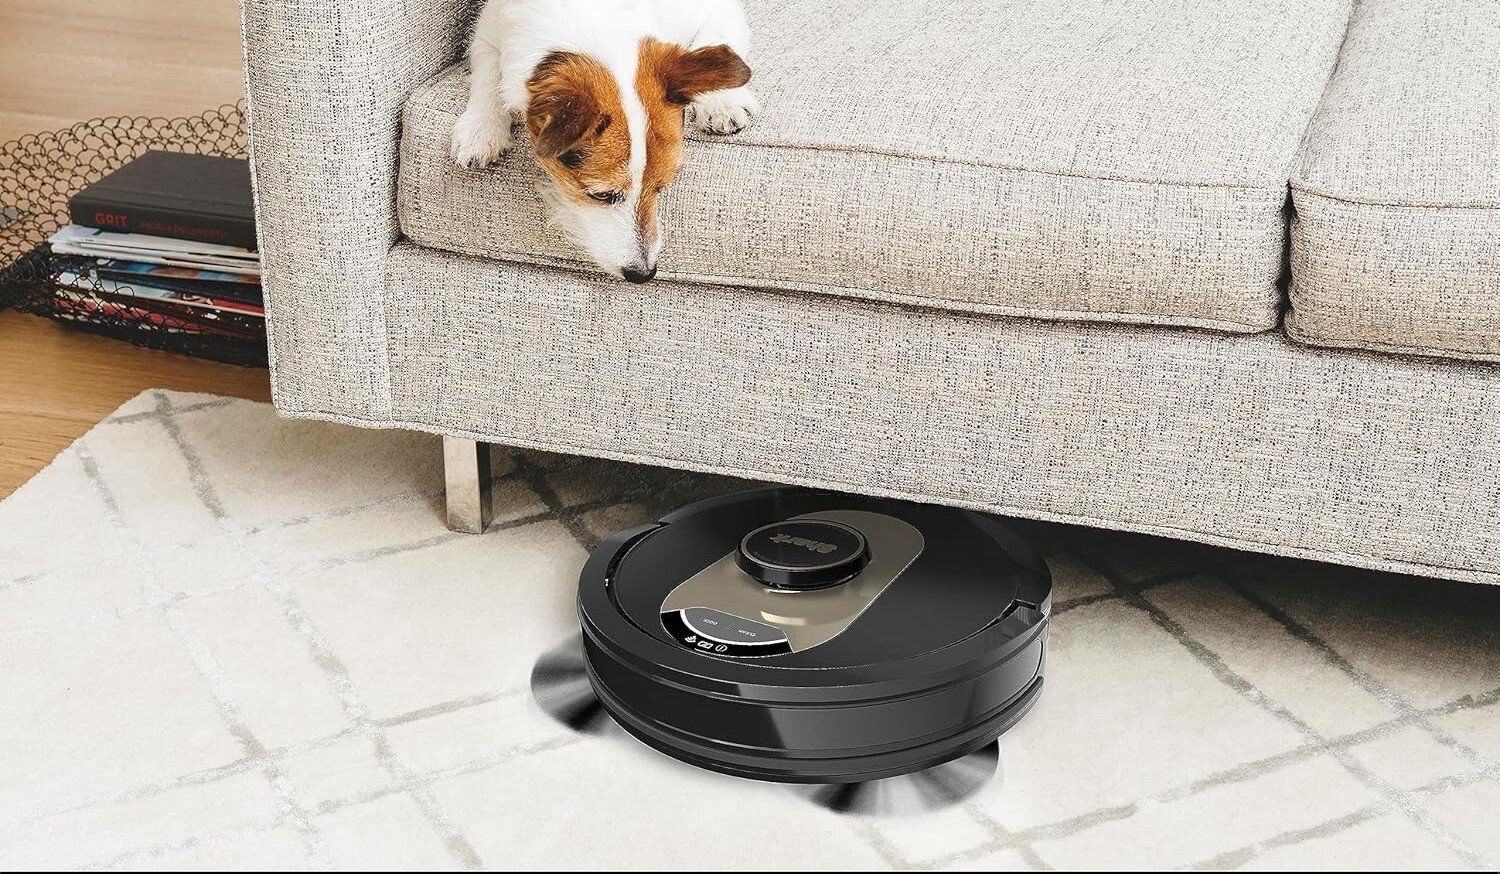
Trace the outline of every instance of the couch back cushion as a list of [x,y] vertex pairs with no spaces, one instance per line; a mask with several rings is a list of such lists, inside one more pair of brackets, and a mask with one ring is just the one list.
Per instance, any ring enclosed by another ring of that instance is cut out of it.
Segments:
[[1500,3],[1493,0],[1361,0],[1336,73],[1313,121],[1292,183],[1294,206],[1290,332],[1300,341],[1328,345],[1500,362]]
[[[1259,331],[1278,324],[1286,238],[1286,183],[1302,137],[1335,63],[1350,11],[1346,0],[1170,0],[1124,4],[1107,0],[1042,0],[957,4],[896,0],[748,0],[756,41],[750,61],[765,113],[754,128],[731,138],[699,138],[688,145],[685,169],[663,203],[667,241],[659,277],[883,299],[954,310]],[[421,245],[500,259],[589,268],[572,246],[546,225],[535,189],[539,176],[523,139],[497,168],[465,171],[448,160],[448,141],[469,83],[461,65],[430,82],[407,105],[399,197],[403,231]]]

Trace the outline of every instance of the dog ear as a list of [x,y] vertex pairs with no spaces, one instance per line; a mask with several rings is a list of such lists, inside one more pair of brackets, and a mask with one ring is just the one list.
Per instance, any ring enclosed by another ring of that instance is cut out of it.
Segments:
[[703,93],[745,86],[751,79],[751,70],[741,57],[727,45],[715,45],[693,50],[679,49],[669,54],[660,64],[660,73],[667,100],[673,104],[686,106]]
[[565,165],[576,167],[581,158],[581,148],[608,129],[613,120],[604,110],[598,91],[599,70],[585,57],[574,52],[552,52],[538,64],[527,84],[530,97],[526,115],[526,125],[537,154],[542,157],[561,159]]

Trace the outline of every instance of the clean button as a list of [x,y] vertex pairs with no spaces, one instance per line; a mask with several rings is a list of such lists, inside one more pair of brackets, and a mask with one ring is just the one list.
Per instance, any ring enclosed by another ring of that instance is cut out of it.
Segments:
[[697,635],[720,643],[750,645],[759,645],[785,642],[787,638],[779,628],[709,608],[695,607],[681,610],[683,622]]

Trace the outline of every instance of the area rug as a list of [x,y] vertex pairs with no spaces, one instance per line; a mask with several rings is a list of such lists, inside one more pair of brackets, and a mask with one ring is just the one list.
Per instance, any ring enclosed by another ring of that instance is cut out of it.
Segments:
[[153,390],[127,403],[0,506],[0,868],[394,868],[617,869],[1496,868],[1500,842],[1500,590],[1273,559],[1144,537],[1031,524],[1024,530],[1048,551],[1057,600],[1047,688],[1035,710],[1002,740],[1002,776],[967,802],[921,816],[879,818],[834,814],[783,788],[710,775],[665,759],[617,733],[578,736],[541,713],[526,691],[532,662],[571,632],[575,577],[590,547],[616,529],[744,483],[653,468],[502,449],[496,457],[496,522],[486,535],[450,534],[442,524],[440,450],[436,437],[280,420],[268,405]]

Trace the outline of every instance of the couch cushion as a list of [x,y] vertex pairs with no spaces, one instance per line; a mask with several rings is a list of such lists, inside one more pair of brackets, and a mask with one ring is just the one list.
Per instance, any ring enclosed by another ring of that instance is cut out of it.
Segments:
[[1500,582],[1500,368],[1449,361],[1310,349],[1273,332],[1244,336],[1148,327],[987,318],[823,296],[674,283],[634,286],[582,274],[461,256],[403,243],[387,263],[385,308],[393,382],[391,418],[367,426],[420,428],[522,446],[971,507],[993,513],[1120,528],[1447,578]]
[[1292,305],[1287,328],[1294,337],[1308,343],[1500,361],[1500,3],[1495,0],[1364,0],[1359,6],[1336,73],[1310,130],[1293,184]]
[[[766,111],[758,126],[736,137],[695,141],[664,207],[667,241],[660,277],[833,293],[961,310],[1256,331],[1278,323],[1284,247],[1286,183],[1303,134],[1333,66],[1349,15],[1346,0],[1189,0],[1124,4],[1108,0],[1001,2],[961,6],[902,0],[749,0],[757,47],[751,62]],[[458,66],[431,82],[407,103],[399,210],[404,233],[428,247],[503,259],[577,266],[579,254],[544,224],[533,187],[538,173],[523,147],[490,170],[465,171],[447,160],[447,141],[466,94],[467,72]]]

